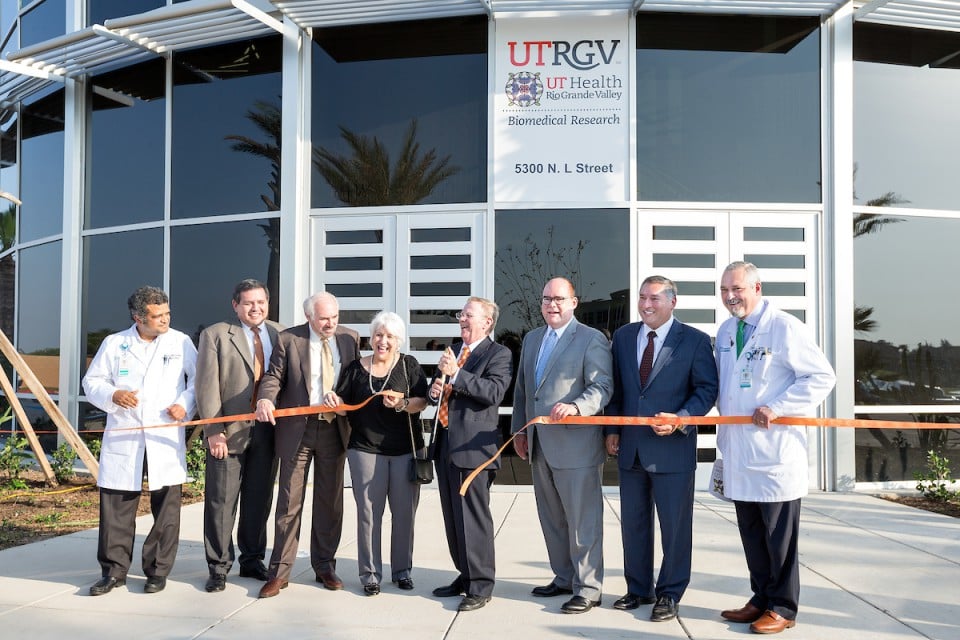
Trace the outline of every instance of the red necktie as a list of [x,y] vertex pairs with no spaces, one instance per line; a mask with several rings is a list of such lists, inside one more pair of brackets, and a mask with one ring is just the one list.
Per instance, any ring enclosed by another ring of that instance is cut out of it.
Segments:
[[[448,384],[446,386],[442,400],[438,410],[438,420],[443,427],[447,427],[448,423],[448,416],[449,410],[448,408],[449,398],[452,392],[452,385]],[[458,368],[462,368],[469,356],[470,350],[468,346],[464,345],[461,350],[457,363]]]
[[641,358],[639,369],[639,374],[641,383],[641,387],[645,387],[653,367],[654,357],[654,343],[656,336],[655,331],[650,331],[647,335],[647,343]]

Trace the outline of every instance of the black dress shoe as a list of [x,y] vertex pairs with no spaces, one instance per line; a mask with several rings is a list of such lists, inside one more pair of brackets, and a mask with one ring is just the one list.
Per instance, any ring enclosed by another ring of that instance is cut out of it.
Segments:
[[627,594],[615,601],[613,605],[614,608],[620,610],[632,610],[637,608],[641,605],[652,604],[657,600],[651,596],[641,596],[631,593],[627,593]]
[[381,590],[380,585],[376,583],[364,585],[364,592],[366,596],[375,596],[379,594]]
[[558,586],[555,582],[551,582],[550,584],[533,588],[531,592],[534,596],[543,597],[553,597],[559,595],[568,595],[573,593],[571,589]]
[[246,567],[241,567],[239,573],[239,577],[250,578],[254,578],[261,581],[267,581],[269,578],[267,569],[262,563],[257,565],[253,565]]
[[459,580],[456,580],[449,585],[440,587],[433,589],[432,594],[436,597],[453,597],[463,595],[464,591]]
[[115,587],[123,586],[125,583],[125,578],[119,578],[111,576],[105,576],[89,588],[89,595],[96,596],[107,594]]
[[208,592],[219,592],[225,590],[226,580],[226,576],[222,574],[211,574],[205,584],[205,590]]
[[316,582],[323,584],[324,587],[329,590],[339,590],[343,588],[343,582],[336,573],[336,572],[332,570],[321,574],[317,574],[316,578]]
[[586,612],[593,608],[593,607],[601,605],[601,600],[592,601],[578,595],[573,597],[561,606],[561,610],[565,613],[577,614]]
[[671,620],[677,617],[678,613],[678,603],[669,596],[659,596],[652,610],[650,618],[651,621],[659,622]]
[[458,606],[458,611],[465,612],[477,610],[485,606],[485,604],[491,600],[492,598],[478,595],[465,595]]
[[399,589],[404,590],[414,590],[414,582],[409,578],[404,578],[399,580],[395,581]]
[[167,580],[165,576],[151,576],[147,578],[144,588],[144,593],[157,593],[165,589]]

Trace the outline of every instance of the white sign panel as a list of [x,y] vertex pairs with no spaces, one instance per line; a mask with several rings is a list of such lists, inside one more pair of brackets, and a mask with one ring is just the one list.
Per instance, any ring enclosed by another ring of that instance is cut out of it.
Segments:
[[496,23],[494,151],[495,199],[499,202],[543,201],[626,200],[626,175],[629,131],[627,93],[628,53],[627,20],[622,16],[564,19],[498,19]]

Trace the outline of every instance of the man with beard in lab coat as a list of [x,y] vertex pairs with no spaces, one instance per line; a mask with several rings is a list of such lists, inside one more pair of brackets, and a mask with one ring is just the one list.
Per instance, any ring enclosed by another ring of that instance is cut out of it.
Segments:
[[102,578],[89,589],[90,596],[103,595],[124,584],[131,563],[136,527],[136,516],[141,494],[145,461],[149,472],[150,501],[154,524],[142,545],[142,567],[147,579],[143,592],[154,593],[164,590],[178,550],[180,526],[181,485],[187,480],[184,429],[176,426],[144,430],[136,428],[189,419],[195,411],[194,379],[197,351],[188,336],[170,328],[169,298],[160,288],[145,286],[136,290],[127,302],[134,324],[129,329],[105,337],[82,382],[88,401],[108,414],[102,441],[98,482],[100,489],[100,521],[97,557],[102,569]]
[[723,494],[735,503],[738,526],[749,572],[752,597],[742,608],[722,611],[720,616],[732,622],[749,623],[751,632],[763,634],[778,633],[795,625],[800,591],[798,553],[798,540],[801,498],[808,493],[808,464],[805,427],[771,424],[777,417],[810,415],[827,397],[835,385],[835,373],[806,326],[797,318],[777,308],[762,298],[762,287],[757,269],[752,263],[733,262],[723,271],[720,288],[722,301],[732,316],[720,326],[715,345],[720,385],[717,407],[721,415],[751,416],[751,423],[719,426],[717,440],[723,460]]

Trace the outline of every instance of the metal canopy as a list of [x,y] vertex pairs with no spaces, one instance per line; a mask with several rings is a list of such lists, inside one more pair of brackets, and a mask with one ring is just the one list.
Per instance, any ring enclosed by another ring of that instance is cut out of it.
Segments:
[[960,3],[956,0],[875,0],[865,3],[854,12],[855,20],[898,26],[953,31],[960,31]]
[[638,11],[683,12],[788,16],[830,16],[842,6],[847,0],[669,0],[637,0]]

